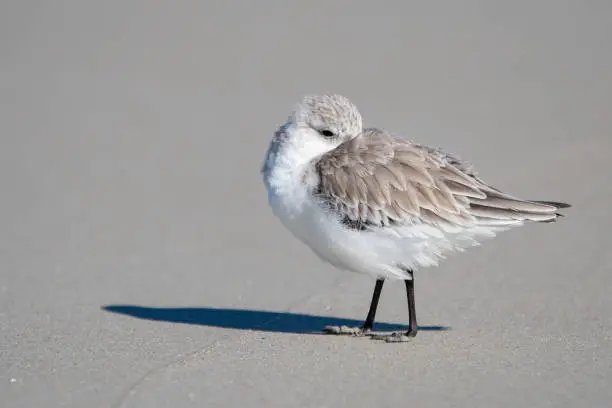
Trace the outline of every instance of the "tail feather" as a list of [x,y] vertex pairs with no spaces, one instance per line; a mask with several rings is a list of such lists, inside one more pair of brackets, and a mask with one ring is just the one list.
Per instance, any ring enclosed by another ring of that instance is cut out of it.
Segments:
[[517,212],[538,213],[550,213],[556,211],[558,207],[540,202],[527,201],[508,197],[492,196],[488,196],[483,199],[476,198],[469,200],[474,204],[506,210],[512,210]]
[[562,209],[570,208],[573,206],[567,203],[557,202],[551,201],[547,201],[531,200],[531,202],[539,204],[547,205],[557,207],[555,208]]
[[478,219],[479,223],[486,223],[490,222],[498,223],[506,221],[510,224],[517,221],[554,222],[559,217],[564,216],[557,212],[559,209],[570,208],[571,205],[564,203],[549,201],[522,200],[505,194],[498,191],[487,191],[487,197],[483,199],[479,198],[470,198],[470,207],[469,212]]

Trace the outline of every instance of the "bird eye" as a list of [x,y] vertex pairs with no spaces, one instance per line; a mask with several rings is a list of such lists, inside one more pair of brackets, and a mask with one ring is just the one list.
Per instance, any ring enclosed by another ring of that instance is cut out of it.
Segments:
[[328,130],[320,130],[319,132],[322,136],[326,137],[330,137],[334,136],[334,133],[332,131]]

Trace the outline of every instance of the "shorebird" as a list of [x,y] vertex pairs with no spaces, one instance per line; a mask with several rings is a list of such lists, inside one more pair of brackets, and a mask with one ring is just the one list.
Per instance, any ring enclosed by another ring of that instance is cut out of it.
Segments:
[[[437,148],[428,147],[391,134],[382,128],[363,128],[362,117],[356,106],[348,99],[340,95],[308,95],[299,102],[286,122],[277,129],[267,151],[261,172],[272,211],[291,233],[309,247],[324,261],[340,269],[370,275],[376,279],[370,306],[363,326],[354,328],[333,326],[323,329],[330,334],[368,335],[389,341],[405,341],[415,336],[418,330],[415,306],[414,286],[415,270],[434,266],[449,253],[464,250],[502,231],[531,222],[551,222],[560,216],[558,209],[570,207],[564,203],[524,200],[509,195],[484,182],[466,162]],[[408,299],[409,324],[407,332],[377,335],[372,330],[383,283],[387,280],[404,280]]]

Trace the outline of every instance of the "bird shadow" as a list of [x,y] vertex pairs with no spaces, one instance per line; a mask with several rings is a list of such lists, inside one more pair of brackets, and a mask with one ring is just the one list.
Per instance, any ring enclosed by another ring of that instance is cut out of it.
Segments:
[[[244,330],[252,330],[268,332],[305,334],[321,334],[324,326],[361,326],[364,322],[361,320],[293,313],[242,309],[206,308],[169,308],[149,307],[133,305],[108,305],[101,308],[106,311],[152,321],[158,321]],[[406,330],[408,326],[389,323],[377,322],[374,329],[378,331],[401,331]],[[428,331],[448,331],[451,327],[432,325],[434,326],[419,326],[419,330]]]

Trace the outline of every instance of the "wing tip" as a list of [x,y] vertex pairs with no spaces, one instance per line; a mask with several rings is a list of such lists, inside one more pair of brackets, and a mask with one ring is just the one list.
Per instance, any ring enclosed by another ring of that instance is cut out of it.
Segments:
[[[571,204],[562,202],[550,201],[537,200],[532,202],[538,204],[554,207],[554,210],[565,209],[573,207]],[[554,217],[548,220],[542,220],[538,222],[548,223],[556,222],[558,218],[562,218],[566,216],[565,215],[555,211]]]
[[565,209],[570,208],[573,206],[570,204],[561,202],[549,201],[535,200],[530,201],[537,204],[547,205],[550,206],[555,207],[558,209]]

